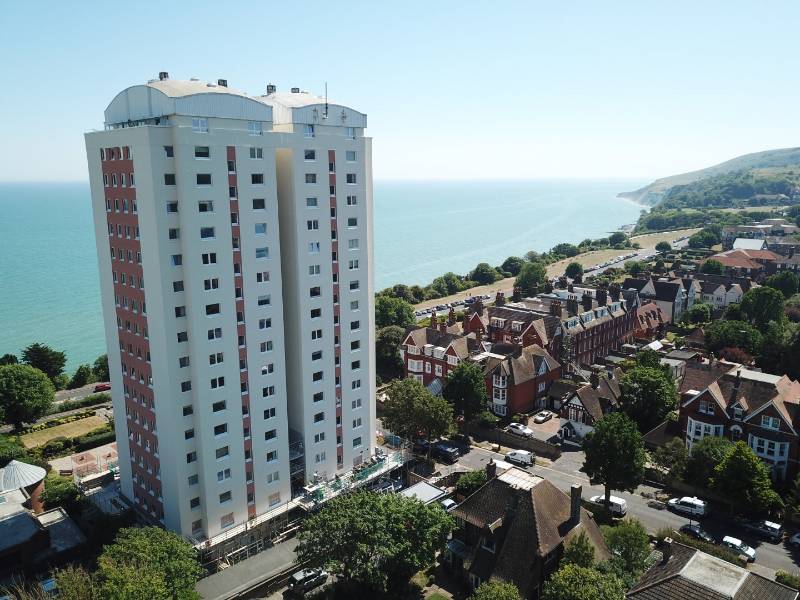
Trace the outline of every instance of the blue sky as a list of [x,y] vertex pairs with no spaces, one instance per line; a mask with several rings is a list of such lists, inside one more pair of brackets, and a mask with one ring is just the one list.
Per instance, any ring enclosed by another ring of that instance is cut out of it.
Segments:
[[796,75],[800,2],[588,2],[311,2],[42,2],[6,2],[2,6],[0,46],[5,84],[0,95],[0,180],[85,180],[86,172],[82,132],[102,126],[103,109],[118,91],[167,70],[173,78],[228,79],[231,86],[261,94],[269,81],[283,89],[295,86],[321,93],[327,80],[330,98],[368,113],[374,144],[374,172],[379,179],[595,177],[653,177],[700,168],[746,152],[800,145],[800,80]]

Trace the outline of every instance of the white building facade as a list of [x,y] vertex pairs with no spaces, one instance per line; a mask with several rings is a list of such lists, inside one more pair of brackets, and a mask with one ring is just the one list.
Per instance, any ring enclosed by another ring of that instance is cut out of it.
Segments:
[[265,96],[250,96],[227,87],[227,82],[172,81],[163,72],[158,80],[124,89],[105,111],[105,130],[85,134],[123,494],[142,511],[178,533],[197,539],[210,538],[289,502],[307,482],[332,478],[368,458],[374,451],[374,308],[373,301],[371,140],[363,137],[367,116],[295,89],[285,94],[270,87]]

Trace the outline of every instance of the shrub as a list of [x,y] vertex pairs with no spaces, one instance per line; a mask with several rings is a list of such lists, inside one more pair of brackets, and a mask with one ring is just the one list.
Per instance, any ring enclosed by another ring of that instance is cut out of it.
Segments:
[[99,433],[91,433],[74,439],[74,450],[78,452],[97,447],[115,441],[115,431],[106,431]]
[[66,510],[70,511],[77,506],[82,496],[76,485],[71,479],[59,476],[48,477],[45,481],[45,487],[41,494],[41,499],[47,509],[63,506]]
[[456,484],[456,491],[463,496],[466,497],[473,493],[487,482],[487,475],[484,469],[480,469],[463,474]]
[[94,406],[112,401],[110,394],[102,391],[101,393],[93,394],[77,400],[68,400],[52,407],[48,414],[57,414],[81,408]]
[[500,418],[495,415],[487,410],[485,410],[480,413],[476,415],[473,421],[480,426],[484,427],[491,428],[495,426],[500,422]]
[[796,590],[800,590],[800,575],[794,575],[782,570],[777,570],[775,576],[777,582],[792,588]]
[[66,449],[72,446],[73,440],[65,437],[58,437],[48,441],[43,447],[41,451],[44,457],[53,457],[61,454]]

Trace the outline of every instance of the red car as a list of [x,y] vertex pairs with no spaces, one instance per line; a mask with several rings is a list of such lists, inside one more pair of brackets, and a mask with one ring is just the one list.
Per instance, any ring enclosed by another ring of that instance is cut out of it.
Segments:
[[95,386],[93,391],[95,392],[99,392],[110,391],[111,387],[110,383],[100,383]]

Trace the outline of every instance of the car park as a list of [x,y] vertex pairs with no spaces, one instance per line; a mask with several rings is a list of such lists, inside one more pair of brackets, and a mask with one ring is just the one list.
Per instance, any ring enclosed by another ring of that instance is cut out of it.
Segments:
[[505,460],[513,464],[517,464],[523,466],[532,466],[535,462],[535,455],[529,451],[523,450],[513,450],[505,453]]
[[534,433],[532,429],[520,423],[511,423],[508,427],[508,432],[524,437],[533,437]]
[[697,517],[702,517],[708,515],[708,507],[706,502],[696,497],[688,497],[674,498],[670,499],[667,503],[668,507],[676,512],[687,515]]
[[744,543],[740,539],[729,536],[725,536],[722,541],[721,545],[735,552],[742,558],[749,562],[754,562],[756,555],[756,550]]
[[697,525],[687,524],[680,527],[679,532],[683,534],[704,542],[714,544],[715,542],[713,537]]
[[761,537],[766,538],[774,542],[778,541],[782,538],[783,532],[780,524],[766,520],[762,520],[760,521],[742,521],[741,525],[747,530],[757,534]]
[[534,423],[540,424],[545,422],[551,419],[554,415],[554,413],[548,410],[542,410],[534,416]]
[[607,505],[603,495],[597,495],[590,498],[591,503],[606,507],[612,515],[622,517],[626,515],[627,511],[627,504],[625,500],[621,498],[611,495]]
[[327,581],[328,573],[320,568],[313,568],[311,569],[304,569],[292,575],[289,580],[288,586],[288,590],[294,594],[303,596],[306,592],[322,585]]

